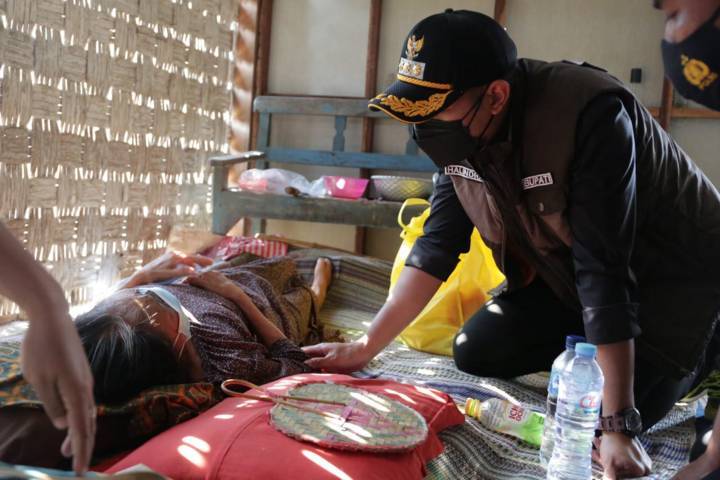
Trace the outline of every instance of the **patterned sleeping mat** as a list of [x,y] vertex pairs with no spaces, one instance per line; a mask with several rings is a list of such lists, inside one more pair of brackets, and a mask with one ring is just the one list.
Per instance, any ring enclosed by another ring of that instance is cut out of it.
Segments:
[[[460,407],[468,397],[482,399],[497,397],[515,400],[534,410],[544,412],[547,374],[538,373],[509,380],[476,377],[459,371],[451,358],[412,350],[397,341],[389,346],[364,369],[354,375],[366,378],[389,378],[397,381],[436,388],[448,392]],[[464,425],[447,430],[440,434],[446,451],[428,465],[429,478],[445,479],[545,479],[546,473],[539,461],[537,449],[518,439],[488,430],[476,420],[468,417]],[[338,256],[334,251],[304,250],[292,253],[298,256],[298,264],[301,274],[311,279],[313,265],[318,255],[325,255],[333,259],[334,277],[326,303],[320,314],[320,319],[326,327],[340,329],[348,339],[361,335],[384,302],[389,284],[391,265],[387,262],[366,257]],[[699,397],[675,407],[667,417],[640,439],[653,461],[653,472],[650,478],[659,479],[669,478],[687,462],[695,437],[694,419],[696,412],[704,406],[704,397]],[[602,479],[602,473],[595,465],[593,478]]]

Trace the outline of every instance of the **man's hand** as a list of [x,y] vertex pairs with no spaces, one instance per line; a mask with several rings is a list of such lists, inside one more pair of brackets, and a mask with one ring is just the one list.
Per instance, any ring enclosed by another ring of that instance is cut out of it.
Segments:
[[[56,428],[69,430],[61,449],[64,456],[73,456],[73,469],[79,474],[83,474],[87,471],[91,457],[95,438],[96,426],[96,410],[93,394],[93,379],[84,350],[76,330],[70,318],[66,316],[61,318],[46,318],[36,322],[33,318],[23,341],[21,363],[24,378],[32,385],[43,404],[44,409]],[[52,315],[52,311],[48,310],[48,315]]]
[[604,469],[604,478],[611,480],[626,478],[634,478],[649,475],[652,467],[652,462],[637,438],[632,439],[621,433],[603,432],[602,437],[596,441],[596,445],[599,444],[599,459],[597,459]]
[[313,368],[340,373],[350,373],[362,369],[370,360],[374,356],[368,352],[367,343],[362,339],[348,343],[321,343],[321,344],[303,347],[303,350],[310,358],[304,362]]

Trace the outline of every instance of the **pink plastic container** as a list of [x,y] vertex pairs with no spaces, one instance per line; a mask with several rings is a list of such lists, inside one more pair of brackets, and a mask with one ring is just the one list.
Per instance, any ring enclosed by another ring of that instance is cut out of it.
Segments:
[[351,177],[337,176],[324,176],[323,178],[325,187],[332,197],[350,199],[358,199],[362,197],[368,184],[369,180],[365,179]]

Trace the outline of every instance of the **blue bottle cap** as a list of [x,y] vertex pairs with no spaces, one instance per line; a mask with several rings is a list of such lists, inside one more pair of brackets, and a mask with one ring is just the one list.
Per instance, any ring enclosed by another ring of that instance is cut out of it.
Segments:
[[580,356],[590,358],[594,358],[596,354],[597,350],[597,346],[587,343],[577,343],[575,346],[575,351],[577,356]]
[[576,344],[579,343],[584,342],[586,341],[585,337],[576,335],[568,335],[566,338],[566,349],[575,349]]

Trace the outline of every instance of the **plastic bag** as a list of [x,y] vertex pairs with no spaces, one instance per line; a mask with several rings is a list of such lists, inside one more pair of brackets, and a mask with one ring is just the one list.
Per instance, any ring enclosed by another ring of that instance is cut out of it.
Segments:
[[324,177],[322,177],[310,183],[310,187],[307,194],[312,197],[317,197],[319,198],[329,196],[324,181]]
[[302,175],[298,173],[281,169],[272,168],[268,169],[250,169],[242,172],[238,180],[238,186],[243,189],[261,193],[286,194],[286,188],[291,187],[306,195],[310,188],[310,182]]
[[302,175],[296,172],[274,168],[268,169],[250,169],[242,172],[237,182],[239,188],[259,193],[288,194],[288,188],[294,189],[298,194],[307,195],[313,197],[323,197],[327,194],[323,179],[322,177],[314,181],[310,182]]
[[[461,256],[458,265],[449,278],[441,286],[422,311],[400,335],[400,340],[413,349],[444,355],[452,356],[452,343],[457,330],[485,303],[489,296],[487,292],[501,283],[505,278],[495,264],[490,250],[483,242],[476,229],[472,231],[470,250]],[[430,213],[430,208],[426,209],[407,224],[402,221],[403,210],[408,206],[417,205],[429,205],[428,201],[421,199],[407,199],[403,205],[398,216],[398,222],[403,229],[401,235],[403,241],[394,261],[391,277],[390,294],[396,284],[408,256],[415,242],[423,233],[423,226]]]

